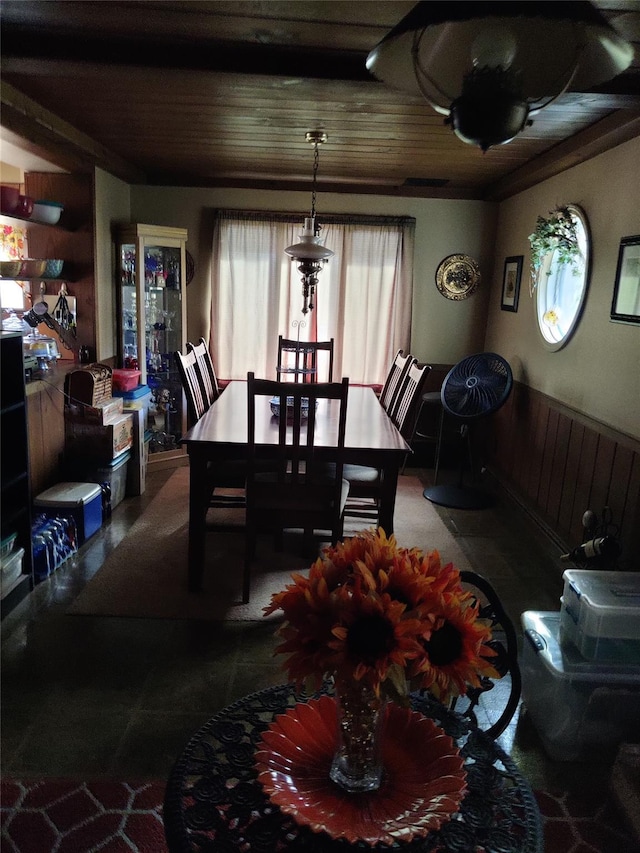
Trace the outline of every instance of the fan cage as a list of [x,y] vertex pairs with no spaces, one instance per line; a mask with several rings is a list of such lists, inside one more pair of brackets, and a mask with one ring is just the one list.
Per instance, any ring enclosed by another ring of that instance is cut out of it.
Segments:
[[471,420],[491,414],[501,407],[509,395],[512,385],[512,371],[505,359],[496,353],[488,352],[470,356],[462,360],[451,369],[444,380],[441,391],[441,401],[445,411],[459,419]]

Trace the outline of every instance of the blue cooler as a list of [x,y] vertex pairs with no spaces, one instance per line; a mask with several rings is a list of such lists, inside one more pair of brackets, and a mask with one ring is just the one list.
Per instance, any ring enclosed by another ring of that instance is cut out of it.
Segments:
[[43,492],[34,499],[34,506],[43,513],[50,517],[72,515],[76,523],[79,546],[101,527],[102,521],[102,490],[100,486],[94,483],[72,483],[67,482],[56,485]]

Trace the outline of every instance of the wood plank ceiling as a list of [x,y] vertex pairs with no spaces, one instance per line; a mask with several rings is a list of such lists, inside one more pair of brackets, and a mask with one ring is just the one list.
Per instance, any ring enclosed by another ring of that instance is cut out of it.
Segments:
[[369,50],[415,5],[411,0],[344,2],[337,0],[299,0],[295,2],[159,2],[3,0],[2,9],[2,136],[46,154],[64,168],[84,168],[96,164],[131,183],[171,185],[309,189],[313,151],[304,138],[307,130],[324,129],[329,139],[320,151],[319,190],[431,197],[502,199],[640,133],[640,0],[603,0],[595,4],[637,48],[631,69],[593,92],[570,92],[536,116],[533,125],[511,142],[485,152],[458,140],[436,112],[423,99],[398,92],[373,79],[364,65]]

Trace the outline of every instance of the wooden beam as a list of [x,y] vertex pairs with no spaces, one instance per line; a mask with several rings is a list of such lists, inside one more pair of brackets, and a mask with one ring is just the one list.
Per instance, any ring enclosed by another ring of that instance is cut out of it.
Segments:
[[138,169],[31,99],[3,80],[0,84],[1,125],[11,133],[28,142],[33,152],[64,169],[70,171],[90,172],[97,166],[129,183],[146,183],[146,174]]
[[640,135],[640,110],[617,110],[569,139],[557,144],[508,176],[495,182],[485,193],[485,200],[501,201],[575,166]]

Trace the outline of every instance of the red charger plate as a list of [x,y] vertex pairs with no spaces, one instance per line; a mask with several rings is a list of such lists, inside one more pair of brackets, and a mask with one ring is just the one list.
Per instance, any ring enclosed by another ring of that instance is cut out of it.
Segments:
[[431,720],[410,709],[389,703],[382,734],[383,778],[379,791],[353,794],[346,792],[330,780],[329,771],[336,746],[337,718],[335,700],[327,695],[305,703],[300,703],[278,716],[263,734],[256,755],[258,778],[268,796],[284,812],[316,832],[325,832],[333,838],[345,838],[350,842],[363,841],[371,845],[381,842],[391,843],[425,836],[451,817],[458,809],[466,788],[466,772],[463,767],[463,760],[453,740]]

